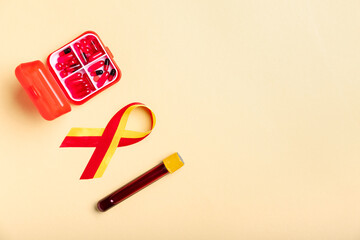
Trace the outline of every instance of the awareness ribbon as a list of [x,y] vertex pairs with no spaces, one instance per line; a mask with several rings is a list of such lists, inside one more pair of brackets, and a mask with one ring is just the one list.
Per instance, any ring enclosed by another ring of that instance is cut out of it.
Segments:
[[[80,178],[81,179],[85,179],[100,178],[103,174],[111,159],[117,147],[127,146],[138,142],[142,140],[150,134],[155,125],[156,121],[155,115],[148,107],[141,103],[135,102],[124,107],[113,116],[105,128],[72,128],[63,141],[60,147],[96,147],[85,169]],[[149,111],[151,118],[151,129],[148,131],[142,132],[127,130],[125,128],[130,114],[134,109],[139,107],[143,107]]]

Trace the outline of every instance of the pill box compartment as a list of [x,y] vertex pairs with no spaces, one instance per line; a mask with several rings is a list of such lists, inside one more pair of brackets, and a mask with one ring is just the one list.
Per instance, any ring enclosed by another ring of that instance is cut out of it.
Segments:
[[[88,31],[72,41],[50,54],[47,62],[50,70],[56,78],[60,86],[64,91],[67,97],[75,104],[81,104],[88,100],[103,90],[119,80],[121,76],[121,72],[114,61],[111,53],[108,48],[106,48],[96,33]],[[70,84],[70,79],[80,75],[82,75],[81,79],[77,79],[77,84]],[[93,71],[90,67],[96,65],[96,64],[100,66]],[[107,65],[104,64],[106,61]]]
[[42,116],[48,120],[52,120],[72,110],[69,102],[79,105],[87,101],[102,91],[119,81],[121,77],[121,72],[119,68],[116,64],[110,51],[103,43],[97,34],[91,31],[87,31],[72,41],[63,46],[49,55],[47,59],[47,67],[40,60],[20,64],[15,70],[15,75]]

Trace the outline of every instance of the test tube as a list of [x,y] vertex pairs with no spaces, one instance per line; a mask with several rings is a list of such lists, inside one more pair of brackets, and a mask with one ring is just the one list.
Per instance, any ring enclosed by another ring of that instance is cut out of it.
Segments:
[[184,165],[184,163],[182,159],[178,153],[174,153],[168,157],[163,160],[162,162],[143,174],[137,178],[133,180],[114,192],[104,198],[98,202],[97,206],[98,210],[102,212],[106,211],[134,194],[169,173],[173,173]]

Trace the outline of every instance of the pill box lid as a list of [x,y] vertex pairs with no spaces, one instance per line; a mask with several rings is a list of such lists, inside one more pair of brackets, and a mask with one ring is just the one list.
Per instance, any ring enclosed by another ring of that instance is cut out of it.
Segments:
[[18,80],[21,84],[40,113],[46,120],[52,120],[70,111],[71,111],[71,107],[65,95],[50,72],[41,61],[32,61],[34,62],[23,63],[18,66],[15,71],[16,76]]

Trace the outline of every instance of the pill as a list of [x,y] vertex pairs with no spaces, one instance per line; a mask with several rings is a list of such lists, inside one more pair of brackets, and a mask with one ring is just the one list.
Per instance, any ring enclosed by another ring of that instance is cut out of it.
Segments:
[[68,72],[73,72],[80,68],[82,66],[79,64],[74,64],[76,65],[72,65],[66,68],[65,70]]
[[94,50],[97,51],[99,50],[94,40],[92,40],[90,41]]
[[81,41],[80,39],[80,44],[84,47],[85,47],[89,44],[88,43],[86,39],[82,39]]
[[77,93],[80,98],[81,98],[85,97],[91,93],[91,90],[87,89],[82,91],[81,91]]
[[109,74],[110,73],[106,72],[98,79],[97,83],[97,87],[99,88],[102,87],[108,78]]
[[69,74],[64,70],[60,72],[60,76],[63,78],[64,78]]
[[116,73],[116,70],[114,69],[113,68],[110,72],[108,79],[110,81],[112,81]]
[[91,90],[90,91],[90,87],[87,83],[87,85],[81,84],[77,84],[79,85],[72,85],[71,90],[72,92],[76,93],[80,93],[86,91],[90,92]]
[[87,39],[91,46],[94,50],[95,51],[99,51],[99,48],[96,43],[97,43],[97,39],[96,41],[95,37],[91,36],[90,35]]
[[64,54],[67,54],[71,52],[71,48],[67,47],[69,48],[67,48],[63,50]]
[[88,68],[89,73],[90,72],[93,72],[97,69],[103,66],[104,66],[104,61],[101,61],[97,62]]
[[72,78],[70,79],[66,79],[66,81],[65,81],[67,85],[71,86],[72,85],[79,85],[84,83],[84,82],[83,78]]
[[110,63],[110,61],[108,58],[104,60],[106,61],[103,63],[105,63],[104,70],[107,71],[109,67]]
[[76,92],[80,92],[90,88],[89,84],[85,84],[82,82],[83,83],[75,84],[71,84],[71,91]]
[[67,82],[78,79],[81,79],[82,78],[82,74],[80,73],[76,73],[72,75],[67,78],[66,81]]
[[98,71],[92,72],[89,74],[92,76],[97,76],[103,74],[103,70],[96,70]]
[[90,54],[91,52],[90,48],[88,47],[82,47],[81,50],[86,54]]
[[91,90],[87,89],[88,90],[80,91],[72,92],[72,96],[77,99],[80,99],[85,97],[91,93]]
[[65,82],[66,86],[71,90],[73,90],[73,87],[77,85],[78,84],[82,84],[83,80],[81,78],[79,79],[66,79]]
[[64,69],[64,64],[62,63],[57,63],[55,66],[56,69],[59,70],[59,71]]
[[103,53],[99,51],[97,52],[96,52],[90,56],[88,60],[90,61],[88,62],[90,62],[96,59],[102,55],[103,55]]
[[59,63],[63,63],[69,61],[73,58],[75,57],[73,53],[69,53],[67,54],[66,54],[62,56],[59,57],[58,60]]
[[73,65],[78,64],[77,58],[76,60],[75,58],[73,59],[69,62],[69,65]]
[[84,75],[84,78],[83,78],[85,82],[85,83],[89,84],[89,89],[91,90],[95,90],[95,88],[92,82],[87,75]]
[[80,49],[79,50],[80,54],[85,65],[88,61],[87,60],[86,54]]
[[71,92],[77,92],[82,91],[86,89],[90,89],[90,85],[86,83],[85,83],[83,79],[75,79],[77,80],[67,81],[66,80],[66,84],[68,88]]

